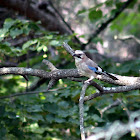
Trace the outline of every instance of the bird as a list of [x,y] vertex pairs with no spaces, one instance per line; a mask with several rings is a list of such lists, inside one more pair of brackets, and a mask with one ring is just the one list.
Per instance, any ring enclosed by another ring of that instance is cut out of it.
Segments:
[[79,75],[82,76],[88,77],[89,79],[85,81],[85,83],[89,83],[91,81],[95,78],[97,78],[98,75],[104,75],[114,80],[118,80],[118,78],[117,78],[111,74],[110,74],[105,71],[97,64],[92,60],[86,56],[86,55],[83,51],[79,50],[76,50],[73,54],[73,56],[75,60],[75,64],[78,70]]

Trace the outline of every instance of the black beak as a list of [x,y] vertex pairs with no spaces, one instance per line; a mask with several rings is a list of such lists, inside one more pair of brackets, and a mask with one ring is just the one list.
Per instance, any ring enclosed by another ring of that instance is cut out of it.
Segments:
[[76,57],[76,54],[74,52],[72,56],[75,57]]
[[74,52],[73,57],[75,57],[82,58],[80,56],[82,55],[79,54],[75,54]]

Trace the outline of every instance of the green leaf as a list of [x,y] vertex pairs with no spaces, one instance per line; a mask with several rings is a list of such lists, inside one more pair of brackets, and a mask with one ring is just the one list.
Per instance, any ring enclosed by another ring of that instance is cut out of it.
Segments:
[[41,112],[42,110],[42,106],[40,105],[34,105],[32,106],[27,108],[27,111],[30,112]]
[[44,121],[43,116],[40,114],[33,114],[29,116],[28,115],[28,119],[30,119],[36,121]]
[[88,15],[89,18],[91,22],[95,22],[102,17],[102,11],[100,10],[91,10]]
[[0,117],[4,116],[5,111],[5,107],[4,106],[0,106]]
[[55,122],[60,123],[66,122],[65,121],[65,119],[59,118],[55,118]]
[[62,108],[68,108],[69,107],[69,103],[65,101],[62,101],[57,104]]
[[10,18],[7,18],[4,23],[4,28],[8,29],[12,27],[17,21],[18,20],[14,20]]
[[56,114],[57,113],[59,108],[58,107],[56,104],[55,104],[48,103],[44,104],[43,110],[47,111],[51,113]]
[[23,44],[22,48],[23,50],[28,48],[28,47],[37,43],[39,41],[36,39],[32,40],[30,40]]
[[5,29],[0,29],[0,41],[2,41],[5,36],[6,38],[6,35],[8,31],[8,29],[7,29],[3,28]]
[[116,3],[116,5],[117,9],[121,8],[124,3],[125,2],[120,2]]
[[111,7],[113,4],[113,0],[108,0],[105,2],[106,6]]
[[50,114],[46,115],[46,120],[50,123],[52,123],[55,119],[54,115]]
[[65,118],[69,116],[70,115],[68,110],[59,110],[58,115],[60,117]]
[[32,22],[29,23],[29,28],[35,30],[35,31],[39,30],[39,28],[37,24],[41,23],[40,22],[36,23]]
[[92,40],[92,41],[97,44],[99,41],[103,46],[103,40],[101,38],[97,37]]
[[88,11],[85,9],[82,10],[80,10],[77,12],[77,16],[78,15],[82,14]]
[[5,136],[7,131],[5,127],[1,124],[0,125],[0,139],[2,140],[6,139],[4,138]]
[[52,42],[51,40],[49,44],[52,46],[60,46],[61,45],[59,41],[57,40],[52,40]]
[[11,49],[8,44],[4,43],[0,43],[0,48],[2,52],[7,54],[11,52]]
[[18,36],[22,34],[23,34],[23,30],[21,29],[16,29],[18,28],[10,30],[10,35],[13,39]]
[[91,117],[95,120],[93,121],[100,122],[104,122],[104,120],[100,118],[97,114],[95,114]]

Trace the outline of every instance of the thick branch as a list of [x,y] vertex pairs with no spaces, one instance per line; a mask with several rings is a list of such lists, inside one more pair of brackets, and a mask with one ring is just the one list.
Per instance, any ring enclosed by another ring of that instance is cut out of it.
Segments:
[[114,20],[125,10],[132,1],[133,0],[129,0],[123,4],[121,8],[120,6],[120,10],[119,8],[118,11],[105,22],[101,24],[101,25],[98,29],[97,27],[97,31],[96,29],[95,31],[90,37],[88,40],[88,42],[82,46],[82,49],[84,49],[86,45],[90,44],[95,37],[97,37],[98,34],[102,31]]
[[[47,72],[43,70],[29,68],[15,67],[11,67],[7,68],[0,68],[0,75],[14,74],[15,75],[25,75],[36,76],[42,78],[52,78],[56,79],[63,78],[71,77],[75,77],[79,78],[81,76],[78,73],[77,69],[63,69],[55,70],[51,72]],[[120,85],[132,85],[127,87],[131,87],[135,87],[134,86],[138,88],[140,84],[140,77],[134,77],[115,75],[117,74],[114,75],[120,80],[113,80],[105,76],[102,76],[97,79],[113,84]],[[121,86],[125,89],[123,90],[127,90],[128,89],[124,88],[128,86]],[[121,92],[121,87],[120,90]]]
[[80,77],[77,71],[78,70],[72,69],[65,70],[67,69],[60,70],[56,70],[52,72],[47,72],[43,70],[28,68],[14,67],[10,67],[8,68],[0,68],[0,75],[12,74],[17,75],[25,75],[36,76],[42,78],[55,78],[55,79],[71,77]]

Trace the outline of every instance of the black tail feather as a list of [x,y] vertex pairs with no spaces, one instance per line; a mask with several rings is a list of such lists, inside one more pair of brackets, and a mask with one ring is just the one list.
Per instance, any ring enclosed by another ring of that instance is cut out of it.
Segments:
[[114,80],[118,80],[119,79],[114,76],[108,73],[106,73],[110,78]]
[[119,79],[114,76],[104,71],[103,72],[97,71],[94,73],[101,75],[105,75],[109,77],[114,80],[118,80]]

